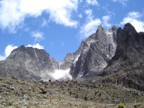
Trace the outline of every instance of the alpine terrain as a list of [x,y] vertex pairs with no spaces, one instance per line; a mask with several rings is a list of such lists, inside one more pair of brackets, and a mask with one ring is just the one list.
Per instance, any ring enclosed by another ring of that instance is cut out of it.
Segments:
[[101,26],[98,26],[97,31],[83,41],[81,42],[80,46],[76,52],[67,54],[63,61],[58,62],[48,54],[45,50],[29,47],[21,46],[13,50],[9,56],[4,60],[0,62],[0,108],[6,108],[4,107],[13,108],[67,108],[125,108],[144,108],[144,32],[137,32],[135,28],[129,23],[126,23],[123,28],[113,26],[108,30]]

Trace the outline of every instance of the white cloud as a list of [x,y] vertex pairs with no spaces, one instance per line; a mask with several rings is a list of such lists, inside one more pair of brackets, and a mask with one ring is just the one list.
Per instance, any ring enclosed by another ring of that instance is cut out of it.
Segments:
[[110,15],[106,15],[101,18],[102,19],[98,18],[94,18],[93,11],[90,9],[89,9],[85,11],[86,16],[87,14],[86,23],[81,27],[80,31],[80,35],[81,37],[79,38],[84,39],[96,32],[96,30],[99,25],[103,25],[105,27],[109,27],[107,28],[111,27],[111,23],[110,25],[109,21],[111,18],[111,16]]
[[78,2],[78,0],[62,0],[64,1],[56,0],[42,0],[44,1],[38,0],[4,0],[0,1],[0,27],[3,29],[7,29],[7,28],[11,30],[12,31],[14,31],[16,27],[23,23],[26,17],[33,17],[35,18],[39,16],[44,12],[48,13],[50,16],[50,21],[54,21],[55,23],[64,25],[65,26],[76,27],[78,22],[74,20],[71,19],[72,15],[72,12],[77,10]]
[[109,21],[111,17],[108,15],[102,17],[102,22],[103,24],[102,25],[106,27],[111,27],[111,23],[110,25]]
[[85,9],[85,15],[86,13],[87,17],[88,20],[92,20],[94,16],[93,15],[93,11],[91,9],[87,9],[86,11]]
[[44,47],[38,43],[32,45],[30,44],[29,44],[25,47],[31,47],[39,49],[44,49]]
[[18,47],[19,46],[9,45],[5,48],[5,57],[8,57],[12,51]]
[[36,42],[38,40],[40,40],[44,39],[43,33],[41,32],[32,32],[32,37],[35,38]]
[[130,23],[135,27],[135,28],[138,32],[143,31],[144,31],[144,21],[141,20],[142,16],[143,17],[141,13],[133,11],[134,12],[129,12],[128,14],[123,20],[120,24],[125,25],[123,24]]
[[118,2],[125,6],[128,1],[129,0],[111,0],[114,2]]
[[5,60],[5,56],[0,55],[0,61],[3,60]]
[[87,3],[91,5],[98,5],[98,4],[97,0],[86,0]]
[[11,45],[7,45],[5,49],[5,54],[4,55],[0,55],[0,60],[5,60],[7,56],[8,57],[12,51],[18,47],[18,46]]
[[136,19],[137,18],[141,18],[142,16],[142,14],[138,12],[134,11],[130,12],[128,14],[129,17],[132,17]]
[[80,29],[80,39],[84,39],[96,32],[97,27],[101,24],[102,24],[102,23],[101,19],[97,18],[94,18],[92,11],[92,10],[89,9],[85,11],[86,16],[87,14],[86,22]]
[[80,34],[82,39],[84,39],[91,35],[91,34],[96,32],[97,27],[101,24],[101,20],[99,19],[94,19],[90,20],[85,24],[81,27]]

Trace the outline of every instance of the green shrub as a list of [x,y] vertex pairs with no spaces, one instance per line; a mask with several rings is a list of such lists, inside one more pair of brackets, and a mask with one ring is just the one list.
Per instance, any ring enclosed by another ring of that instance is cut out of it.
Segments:
[[118,108],[124,108],[126,106],[122,103],[120,103],[119,105],[118,103]]

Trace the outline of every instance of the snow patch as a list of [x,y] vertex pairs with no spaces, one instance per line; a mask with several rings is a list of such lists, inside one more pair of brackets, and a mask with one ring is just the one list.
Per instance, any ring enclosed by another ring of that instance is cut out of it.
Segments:
[[50,76],[56,80],[68,80],[66,79],[71,80],[72,80],[72,77],[69,72],[70,72],[70,69],[64,70],[58,69],[60,70],[56,70],[52,73],[50,73]]
[[80,57],[80,53],[75,59],[73,63],[76,63],[77,62],[79,57]]

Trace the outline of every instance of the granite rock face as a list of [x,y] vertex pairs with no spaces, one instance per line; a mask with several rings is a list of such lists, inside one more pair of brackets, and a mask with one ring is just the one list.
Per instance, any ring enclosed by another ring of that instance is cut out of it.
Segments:
[[144,33],[138,33],[132,25],[128,23],[128,24],[125,25],[123,29],[119,28],[117,31],[117,45],[116,52],[112,59],[109,62],[106,68],[100,74],[102,81],[106,82],[115,83],[125,86],[140,90],[144,90]]
[[[112,70],[115,69],[114,71],[119,69],[126,68],[129,66],[136,66],[140,64],[143,64],[144,56],[143,58],[144,50],[144,33],[137,33],[134,27],[130,24],[126,24],[124,28],[123,29],[119,28],[117,31],[117,45],[116,52],[114,56],[109,62],[107,68],[105,70],[109,68]],[[107,74],[112,74],[109,72],[103,72],[104,75],[104,73]]]
[[106,30],[100,26],[99,27],[95,34],[94,34],[85,40],[81,45],[82,49],[79,58],[75,64],[74,63],[71,69],[71,73],[74,79],[81,80],[81,79],[95,81],[95,82],[108,83],[112,84],[113,83],[119,85],[136,89],[144,91],[144,39],[144,33],[142,32],[138,33],[133,26],[129,23],[125,24],[124,29],[120,28],[112,27],[112,29],[108,30]]
[[30,47],[21,46],[16,49],[12,51],[12,52],[5,61],[1,61],[0,64],[0,76],[9,77],[14,77],[22,79],[26,79],[41,80],[47,80],[51,78],[48,73],[53,71],[58,68],[58,62],[54,60],[54,59],[50,57],[48,53],[45,53],[47,52],[41,49],[38,49]]
[[81,44],[80,48],[82,49],[78,59],[75,64],[74,63],[71,69],[71,75],[72,75],[74,79],[79,79],[84,77],[93,75],[98,73],[106,67],[109,60],[114,56],[116,48],[116,33],[117,29],[114,25],[110,30],[106,30],[101,26],[99,26],[96,32],[97,33],[95,33],[89,37],[84,41]]

